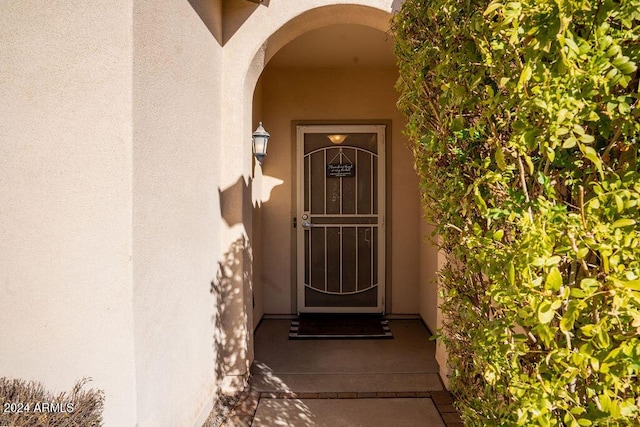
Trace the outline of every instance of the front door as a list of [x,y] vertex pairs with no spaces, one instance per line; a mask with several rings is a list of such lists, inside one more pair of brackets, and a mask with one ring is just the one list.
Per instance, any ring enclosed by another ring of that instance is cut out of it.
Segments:
[[385,275],[385,196],[384,125],[309,125],[297,127],[297,288],[299,312],[384,313]]

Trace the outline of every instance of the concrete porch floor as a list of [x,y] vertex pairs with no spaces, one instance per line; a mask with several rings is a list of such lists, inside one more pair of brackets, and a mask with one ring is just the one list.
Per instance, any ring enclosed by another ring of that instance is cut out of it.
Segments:
[[394,339],[368,340],[288,340],[290,320],[264,320],[255,332],[255,359],[252,369],[251,385],[223,425],[228,426],[291,426],[297,427],[342,426],[426,426],[462,426],[460,419],[452,405],[451,396],[444,390],[438,374],[438,366],[435,360],[435,342],[429,340],[429,333],[420,320],[389,320]]

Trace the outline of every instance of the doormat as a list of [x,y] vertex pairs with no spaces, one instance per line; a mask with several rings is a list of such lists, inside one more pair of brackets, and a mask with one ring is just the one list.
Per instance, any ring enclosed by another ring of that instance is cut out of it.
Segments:
[[393,337],[388,321],[380,317],[368,316],[304,316],[292,321],[289,334],[289,339],[392,339]]

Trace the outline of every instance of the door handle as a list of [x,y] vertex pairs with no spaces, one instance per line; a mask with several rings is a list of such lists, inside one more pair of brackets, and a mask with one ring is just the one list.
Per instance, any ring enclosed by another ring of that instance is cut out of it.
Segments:
[[306,228],[311,228],[315,226],[311,223],[312,222],[307,221],[303,221],[302,224],[303,227]]

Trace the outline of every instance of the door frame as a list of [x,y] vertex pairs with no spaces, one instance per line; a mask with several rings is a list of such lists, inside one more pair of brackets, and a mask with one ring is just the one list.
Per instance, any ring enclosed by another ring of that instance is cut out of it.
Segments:
[[[297,294],[297,313],[379,313],[384,314],[386,310],[386,265],[387,243],[386,228],[387,218],[386,195],[387,177],[386,138],[388,129],[386,124],[295,124],[296,141],[295,150],[295,177],[296,181],[295,202],[295,219],[297,226],[295,233],[296,249],[295,289]],[[376,133],[378,142],[378,249],[378,279],[377,307],[306,307],[304,295],[304,231],[302,224],[304,190],[303,181],[303,151],[304,137],[305,133]]]

